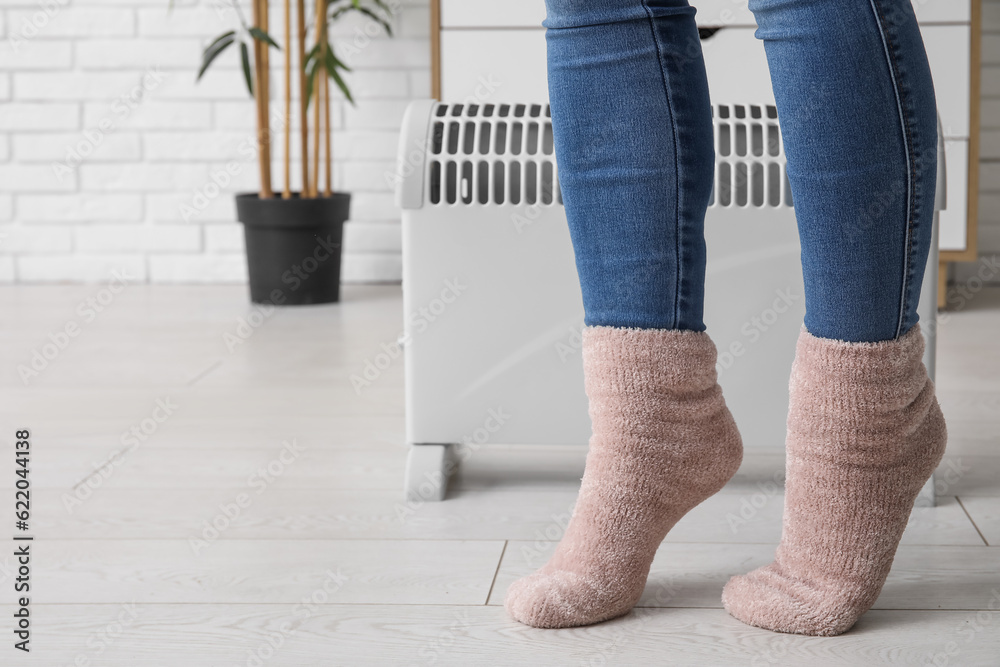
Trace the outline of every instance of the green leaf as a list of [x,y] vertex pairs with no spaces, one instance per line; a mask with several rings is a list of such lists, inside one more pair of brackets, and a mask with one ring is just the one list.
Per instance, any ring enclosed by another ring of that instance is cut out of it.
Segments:
[[326,53],[325,68],[327,75],[332,78],[347,100],[353,105],[355,103],[348,87],[337,70],[340,69],[345,69],[349,71],[335,55],[333,50],[332,45],[328,45]]
[[390,7],[382,0],[372,0],[375,4],[381,8],[385,14],[391,17],[393,13]]
[[222,42],[228,39],[235,37],[235,31],[229,31],[224,33],[218,37],[206,48],[206,52],[214,48]]
[[306,65],[307,70],[310,63],[317,55],[319,51],[319,45],[317,44],[307,53],[304,65]]
[[312,58],[312,54],[307,60],[309,63],[306,69],[306,87],[305,102],[307,109],[311,102],[312,95],[315,85],[316,76],[319,69],[316,65],[319,58]]
[[346,71],[352,71],[352,69],[336,57],[332,45],[328,45],[327,53],[329,58],[327,59],[332,58],[337,68]]
[[281,50],[279,45],[264,31],[258,27],[251,27],[249,30],[250,35],[256,39],[262,41],[279,50]]
[[231,31],[222,35],[206,48],[203,54],[202,64],[198,72],[196,80],[200,80],[216,57],[231,44],[235,41],[235,32]]
[[336,70],[328,70],[330,76],[335,82],[341,91],[351,104],[354,105],[355,103],[346,84]]
[[384,28],[390,37],[393,36],[392,30],[390,24],[384,19],[365,7],[358,6],[353,9],[369,17]]
[[[380,25],[386,31],[389,36],[393,36],[391,24],[387,19],[380,16],[370,9],[362,6],[359,3],[353,2],[350,4],[339,7],[333,11],[329,16],[329,21],[334,22],[346,13],[356,11],[367,16]],[[391,17],[391,12],[386,9],[387,14]]]
[[249,54],[246,42],[241,42],[240,45],[243,71],[247,87],[251,97],[255,96],[254,95],[251,71]]

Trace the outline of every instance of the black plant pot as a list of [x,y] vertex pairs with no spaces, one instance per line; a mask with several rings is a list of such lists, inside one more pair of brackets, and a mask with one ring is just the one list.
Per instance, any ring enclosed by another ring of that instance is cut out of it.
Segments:
[[297,305],[339,302],[342,236],[343,224],[349,218],[350,194],[335,193],[328,197],[300,198],[296,193],[291,199],[282,199],[279,193],[272,199],[261,199],[255,194],[240,194],[236,198],[238,220],[244,224],[251,302],[281,305]]

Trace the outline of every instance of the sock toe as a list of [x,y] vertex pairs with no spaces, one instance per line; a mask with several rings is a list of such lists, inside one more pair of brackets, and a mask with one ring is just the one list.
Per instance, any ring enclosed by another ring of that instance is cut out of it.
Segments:
[[805,582],[797,582],[780,574],[772,564],[743,575],[733,576],[723,589],[722,600],[725,610],[736,619],[753,626],[777,632],[815,636],[834,636],[844,633],[852,627],[857,618],[849,605],[843,604],[837,595],[815,589]]
[[622,615],[631,609],[633,602],[613,599],[615,595],[603,592],[585,577],[569,571],[558,570],[545,573],[539,572],[515,581],[508,590],[504,604],[508,613],[514,620],[538,628],[561,628],[581,626],[596,623]]

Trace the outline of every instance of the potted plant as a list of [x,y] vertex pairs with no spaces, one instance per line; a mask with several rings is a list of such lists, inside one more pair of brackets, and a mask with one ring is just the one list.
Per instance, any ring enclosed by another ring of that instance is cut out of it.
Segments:
[[[295,40],[292,33],[292,0],[283,0],[285,49],[268,33],[269,17],[268,0],[252,0],[252,20],[248,23],[235,0],[234,6],[239,26],[212,41],[203,54],[198,80],[220,54],[230,46],[238,43],[246,87],[256,102],[256,143],[260,180],[259,192],[236,195],[237,217],[244,226],[251,298],[252,302],[289,305],[339,302],[342,230],[349,215],[350,194],[332,191],[332,147],[330,123],[330,84],[331,79],[350,103],[355,103],[341,73],[351,70],[337,57],[329,37],[330,23],[353,11],[376,21],[391,35],[390,7],[382,0],[316,0],[312,29],[308,31],[305,0],[296,0]],[[272,186],[269,54],[272,48],[282,54],[284,70],[283,113],[280,129],[283,141],[283,178],[280,192]],[[298,138],[301,148],[301,188],[294,192],[291,180],[290,150],[292,139],[292,84],[298,87]],[[293,74],[292,48],[296,50],[297,73]]]

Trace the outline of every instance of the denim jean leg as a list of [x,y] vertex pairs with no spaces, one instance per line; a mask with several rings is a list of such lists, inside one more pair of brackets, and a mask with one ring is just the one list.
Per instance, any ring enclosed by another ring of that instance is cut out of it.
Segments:
[[757,36],[765,45],[781,125],[800,236],[806,297],[806,328],[815,336],[853,342],[871,342],[897,339],[917,323],[917,305],[932,232],[937,158],[937,119],[933,83],[911,0],[749,0],[758,24]]
[[572,237],[588,325],[704,331],[703,314],[705,258],[704,216],[710,194],[714,159],[711,117],[706,74],[693,10],[685,0],[547,0],[546,31],[550,101],[560,186]]

